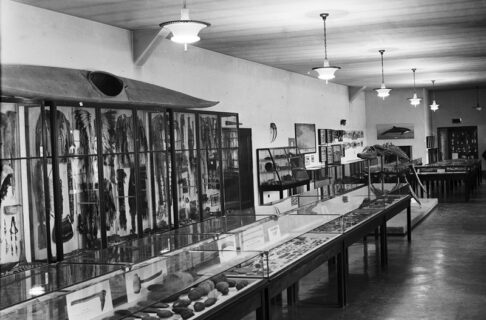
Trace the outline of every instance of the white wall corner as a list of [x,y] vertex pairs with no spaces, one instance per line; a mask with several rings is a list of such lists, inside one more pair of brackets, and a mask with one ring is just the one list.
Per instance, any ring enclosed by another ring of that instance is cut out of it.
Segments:
[[153,51],[163,38],[165,38],[171,33],[163,28],[159,29],[145,29],[135,30],[131,31],[132,37],[132,54],[134,63],[138,66],[142,66],[147,60]]
[[358,87],[354,86],[349,86],[348,89],[348,93],[349,103],[352,103],[360,93],[364,91],[367,87],[365,86]]

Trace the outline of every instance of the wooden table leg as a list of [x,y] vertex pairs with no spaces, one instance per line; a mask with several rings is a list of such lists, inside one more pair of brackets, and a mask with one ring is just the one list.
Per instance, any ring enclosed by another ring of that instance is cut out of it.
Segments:
[[410,204],[407,208],[407,239],[409,243],[411,243],[412,237],[412,230],[411,213],[411,206]]
[[338,253],[337,258],[337,286],[338,302],[338,306],[340,307],[344,307],[347,303],[347,274],[344,260],[346,260],[345,254],[345,250],[344,250],[340,253]]
[[380,249],[381,259],[381,264],[383,268],[387,266],[387,236],[386,225],[386,221],[384,221],[380,226],[380,243],[381,251]]

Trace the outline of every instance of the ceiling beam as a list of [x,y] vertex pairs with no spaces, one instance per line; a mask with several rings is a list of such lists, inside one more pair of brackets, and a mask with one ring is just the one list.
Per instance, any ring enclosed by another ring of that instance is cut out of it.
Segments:
[[142,66],[146,61],[157,45],[162,39],[167,37],[171,33],[163,28],[159,29],[148,29],[132,30],[132,55],[134,63],[138,66]]
[[359,87],[353,86],[349,86],[348,88],[348,92],[349,102],[352,103],[356,98],[359,94],[360,93],[366,89],[368,87],[364,86]]

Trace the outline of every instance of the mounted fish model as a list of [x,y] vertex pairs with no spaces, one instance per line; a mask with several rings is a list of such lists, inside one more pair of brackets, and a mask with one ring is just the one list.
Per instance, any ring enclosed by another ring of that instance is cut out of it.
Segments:
[[398,134],[405,135],[403,134],[408,133],[412,132],[412,130],[408,128],[403,127],[399,127],[393,126],[392,128],[387,130],[382,133],[382,135],[393,134]]
[[[387,143],[382,145],[377,144],[365,147],[362,153],[358,153],[358,157],[365,160],[373,160],[381,157],[382,162],[380,167],[376,167],[374,171],[370,165],[368,165],[368,183],[369,187],[376,196],[381,196],[395,192],[403,186],[402,178],[406,184],[411,195],[418,204],[422,205],[418,197],[413,190],[406,176],[413,176],[416,180],[421,189],[425,191],[425,188],[420,179],[415,169],[414,164],[405,152],[398,147],[390,143]],[[385,191],[383,186],[385,178],[396,175],[397,179],[397,183],[391,190]],[[397,160],[394,165],[385,167],[383,164],[383,158],[386,156],[395,156]],[[378,177],[382,185],[382,189],[381,190],[375,187],[371,182],[372,175]]]

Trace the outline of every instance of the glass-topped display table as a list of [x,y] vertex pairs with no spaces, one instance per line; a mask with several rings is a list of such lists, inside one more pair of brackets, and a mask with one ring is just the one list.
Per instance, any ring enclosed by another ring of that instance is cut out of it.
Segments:
[[[0,310],[1,319],[67,319],[71,320],[82,319],[128,319],[154,317],[172,319],[203,319],[219,317],[228,318],[229,314],[242,317],[249,312],[256,310],[260,313],[263,299],[264,277],[264,271],[255,273],[250,277],[242,277],[234,278],[226,274],[228,270],[249,260],[264,262],[263,253],[246,251],[232,254],[230,259],[221,251],[196,251],[186,250],[170,253],[165,256],[159,256],[131,266],[76,264],[58,264],[55,274],[58,278],[53,286],[49,286],[45,280],[36,283],[27,279],[20,279],[13,283],[2,284],[2,293],[14,291],[15,286],[30,287],[30,294],[34,295],[34,289],[38,290],[37,296],[14,306],[19,299],[7,303],[12,306]],[[46,293],[39,293],[43,289]]]
[[481,161],[476,159],[457,159],[453,160],[445,160],[428,165],[416,166],[418,175],[426,188],[425,191],[414,184],[412,185],[419,196],[428,198],[437,197],[441,201],[445,201],[455,199],[459,196],[463,197],[464,201],[469,201],[470,196],[474,190],[482,182],[482,176]]

